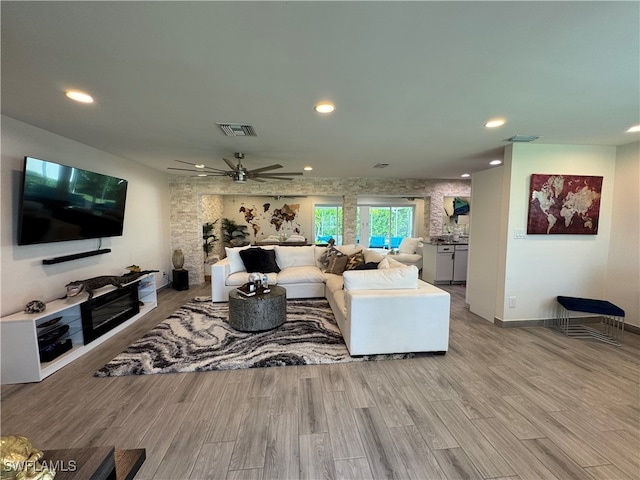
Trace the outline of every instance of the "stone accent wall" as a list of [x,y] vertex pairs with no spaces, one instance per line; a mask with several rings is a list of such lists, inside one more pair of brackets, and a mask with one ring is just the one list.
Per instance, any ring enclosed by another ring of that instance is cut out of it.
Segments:
[[[297,178],[290,182],[271,181],[262,183],[250,181],[244,184],[236,183],[225,177],[198,177],[172,176],[169,181],[171,200],[171,249],[182,248],[185,258],[185,269],[189,270],[189,282],[194,285],[204,282],[204,253],[202,247],[202,224],[220,217],[222,209],[222,195],[263,195],[267,196],[290,195],[316,195],[339,196],[343,198],[343,243],[354,243],[356,236],[356,212],[358,196],[374,195],[425,198],[425,218],[421,236],[428,238],[431,232],[439,235],[442,229],[443,196],[471,196],[471,182],[466,180],[398,179],[364,178]],[[222,242],[218,242],[218,251],[222,251]]]
[[[224,199],[223,195],[202,195],[202,222],[205,223],[217,221],[214,228],[213,233],[217,236],[218,240],[214,245],[214,249],[210,252],[210,256],[217,256],[220,258],[224,258],[224,244],[222,232],[222,220],[224,208]],[[210,275],[207,271],[205,275]]]

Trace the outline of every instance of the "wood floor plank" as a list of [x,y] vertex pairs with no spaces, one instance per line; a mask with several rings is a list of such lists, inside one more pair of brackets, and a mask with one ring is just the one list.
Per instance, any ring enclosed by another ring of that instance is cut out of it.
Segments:
[[335,461],[336,475],[339,480],[379,480],[374,477],[367,460],[364,456],[360,458],[342,459]]
[[209,430],[205,439],[205,443],[211,443],[229,441],[236,441],[243,416],[243,406],[248,396],[250,382],[240,382],[238,383],[228,383],[223,387],[221,399],[217,404]]
[[333,480],[339,478],[336,473],[335,464],[332,457],[331,448],[331,441],[328,433],[319,433],[321,434],[299,435],[300,465],[299,480]]
[[191,480],[216,480],[226,478],[229,465],[234,446],[234,442],[221,442],[217,443],[204,443],[199,452],[189,478]]
[[389,429],[392,438],[397,450],[400,459],[407,471],[410,479],[415,480],[444,478],[444,473],[415,425],[400,427],[394,427]]
[[638,476],[629,476],[623,472],[614,465],[601,465],[603,466],[588,467],[584,468],[585,472],[594,480],[637,480]]
[[377,479],[391,479],[408,478],[408,473],[404,465],[398,455],[397,450],[382,416],[376,407],[355,408],[355,415],[356,423],[373,476]]
[[520,395],[518,396],[505,396],[504,399],[515,409],[539,429],[545,436],[549,438],[568,456],[582,467],[601,465],[609,463],[609,461],[570,430],[548,413],[544,411],[528,398]]
[[393,388],[388,379],[387,375],[372,375],[367,377],[367,382],[370,386],[372,392],[374,396],[376,404],[388,427],[404,426],[409,425],[413,425],[413,421],[403,405],[399,395],[399,387]]
[[516,474],[513,469],[476,427],[472,421],[466,418],[462,411],[451,401],[439,401],[430,403],[440,418],[451,432],[459,444],[481,473],[488,478],[502,476],[508,476]]
[[411,386],[400,389],[401,399],[405,408],[412,419],[414,424],[420,433],[423,439],[431,450],[454,448],[460,446],[444,423],[437,414],[429,402],[422,396],[425,390],[417,386]]
[[230,470],[241,470],[248,469],[263,468],[265,463],[265,455],[269,422],[270,397],[250,397],[245,402],[243,408],[243,415],[234,449],[230,463]]
[[472,422],[493,445],[520,478],[529,476],[541,480],[545,479],[550,480],[556,480],[556,475],[552,472],[511,433],[498,419],[490,418],[473,420]]
[[297,413],[270,415],[270,419],[267,437],[267,443],[265,455],[265,462],[263,470],[263,480],[275,480],[299,477],[300,469],[299,437],[298,430],[298,417]]
[[444,473],[444,478],[451,480],[465,479],[466,480],[482,480],[485,478],[476,467],[466,454],[462,448],[452,448],[434,451],[433,454],[439,466]]
[[324,402],[328,425],[328,429],[331,433],[331,437],[332,459],[338,459],[364,457],[365,453],[358,431],[356,424],[353,410],[350,406],[345,392],[337,391],[324,392]]
[[581,480],[585,478],[586,471],[569,457],[548,438],[544,437],[535,439],[527,440],[522,441],[522,444],[546,466],[558,479],[575,480]]
[[299,401],[299,429],[301,434],[307,434],[328,432],[327,420],[324,405],[322,387],[322,381],[320,377],[304,377],[298,379]]

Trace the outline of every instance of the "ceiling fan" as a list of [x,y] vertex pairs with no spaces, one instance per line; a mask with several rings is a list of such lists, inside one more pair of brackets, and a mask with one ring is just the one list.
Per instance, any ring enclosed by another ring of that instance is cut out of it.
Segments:
[[268,173],[268,171],[283,168],[281,164],[276,164],[251,170],[247,170],[241,163],[245,156],[242,152],[235,152],[234,156],[237,160],[237,164],[226,158],[222,158],[225,162],[232,170],[224,170],[207,166],[203,164],[196,164],[180,160],[175,160],[178,162],[191,165],[194,169],[171,167],[167,169],[194,172],[199,173],[199,176],[228,176],[238,183],[245,183],[247,179],[262,182],[266,179],[287,180],[292,180],[291,176],[298,176],[304,174],[301,172],[292,172]]

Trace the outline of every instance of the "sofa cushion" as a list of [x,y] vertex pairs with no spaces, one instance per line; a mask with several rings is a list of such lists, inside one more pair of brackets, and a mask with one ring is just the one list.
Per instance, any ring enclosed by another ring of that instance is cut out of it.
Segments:
[[324,276],[325,278],[326,290],[334,293],[335,294],[338,290],[341,291],[343,290],[343,279],[342,275],[338,275],[329,273],[325,273]]
[[413,238],[407,237],[403,238],[398,248],[398,252],[404,254],[415,254],[423,241],[423,237]]
[[403,265],[399,268],[392,268],[360,271],[354,270],[344,272],[344,290],[382,290],[405,289],[416,289],[418,286],[418,269],[414,266],[405,266]]
[[363,252],[357,252],[353,254],[348,256],[348,259],[344,270],[351,270],[365,263],[365,258]]
[[325,277],[321,270],[314,266],[301,266],[299,267],[291,267],[281,270],[277,277],[278,285],[315,283],[324,283]]
[[282,270],[289,267],[304,266],[315,266],[315,246],[276,246],[275,248],[277,264]]
[[347,255],[351,255],[353,254],[364,250],[362,246],[354,244],[346,244],[348,245],[344,245],[336,246],[336,249],[343,253]]
[[274,250],[267,250],[257,247],[259,248],[253,248],[241,250],[239,254],[243,262],[247,272],[251,272],[268,273],[273,272],[278,273],[280,270],[276,262],[276,254]]
[[395,260],[388,257],[384,257],[379,263],[378,265],[378,269],[389,269],[400,268],[404,266],[405,265]]
[[325,272],[340,275],[344,272],[349,258],[349,256],[342,254],[338,252],[333,252],[329,258],[329,263]]
[[239,252],[246,249],[253,248],[250,246],[246,246],[244,247],[225,247],[226,255],[229,261],[230,273],[232,274],[238,272],[246,272],[246,269],[244,263],[241,258]]
[[[364,250],[365,263],[373,262],[378,263],[384,259],[385,257],[386,256],[376,251],[369,249],[365,249],[367,250]],[[388,251],[384,251],[386,255]]]

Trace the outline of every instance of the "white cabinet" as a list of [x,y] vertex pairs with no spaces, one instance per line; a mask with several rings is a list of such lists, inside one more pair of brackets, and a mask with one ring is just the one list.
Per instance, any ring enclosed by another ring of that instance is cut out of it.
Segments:
[[468,245],[455,245],[452,283],[465,283],[467,277],[468,249]]
[[[0,319],[0,339],[1,383],[6,384],[36,382],[40,381],[92,349],[133,323],[157,306],[157,299],[154,273],[136,279],[139,299],[141,303],[139,313],[86,345],[85,346],[82,327],[81,306],[88,298],[87,294],[83,293],[76,297],[55,300],[48,303],[44,311],[36,314],[20,312]],[[68,330],[59,340],[71,339],[72,348],[51,361],[41,363],[38,341],[38,330],[41,325],[55,320],[57,325],[68,325]],[[115,290],[114,286],[108,286],[95,291],[94,298]]]
[[439,283],[462,283],[466,282],[468,245],[440,244],[431,244],[425,243],[423,249],[423,257],[422,280],[432,284]]

